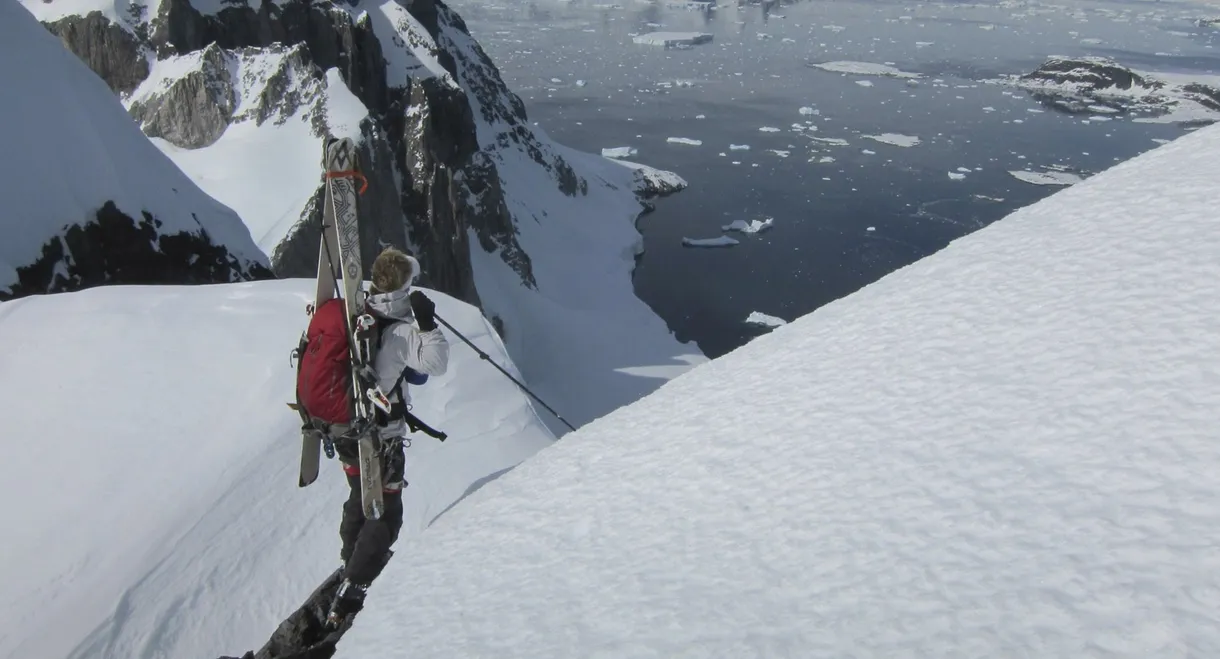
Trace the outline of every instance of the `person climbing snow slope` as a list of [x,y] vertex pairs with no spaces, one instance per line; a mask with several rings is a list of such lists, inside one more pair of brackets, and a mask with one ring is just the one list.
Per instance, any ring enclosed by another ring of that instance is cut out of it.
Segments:
[[435,322],[435,304],[422,292],[410,289],[420,271],[418,260],[394,248],[387,248],[374,260],[367,306],[377,321],[380,341],[374,364],[379,385],[392,402],[391,414],[379,414],[377,428],[383,449],[381,467],[385,513],[378,519],[366,519],[362,507],[358,454],[353,443],[337,443],[336,448],[349,484],[349,496],[343,506],[340,530],[344,576],[328,619],[334,624],[361,608],[366,590],[387,564],[392,554],[390,548],[397,538],[403,522],[402,490],[407,484],[404,479],[405,461],[403,442],[408,430],[405,418],[410,402],[408,386],[422,384],[430,376],[446,373],[450,346]]

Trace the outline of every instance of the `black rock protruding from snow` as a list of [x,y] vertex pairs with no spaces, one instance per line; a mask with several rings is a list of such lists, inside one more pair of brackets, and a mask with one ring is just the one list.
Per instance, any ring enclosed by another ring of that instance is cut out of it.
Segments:
[[1096,92],[1104,90],[1128,90],[1134,88],[1160,88],[1160,83],[1152,83],[1130,69],[1111,60],[1099,58],[1055,58],[1049,59],[1036,70],[1020,77],[1022,81],[1041,81],[1054,84],[1070,85],[1078,91],[1085,93]]
[[17,268],[18,281],[6,292],[0,289],[0,301],[38,294],[75,291],[100,285],[206,284],[246,280],[275,278],[270,269],[259,263],[243,263],[221,245],[214,243],[205,228],[197,231],[162,232],[160,220],[146,211],[136,220],[119,210],[112,201],[108,201],[97,211],[95,221],[68,225],[62,235],[49,238],[42,246],[38,258],[31,263]]
[[1154,116],[1167,114],[1186,106],[1195,107],[1196,111],[1182,114],[1180,123],[1209,123],[1216,120],[1210,113],[1220,113],[1220,86],[1206,82],[1188,81],[1185,76],[1139,72],[1106,58],[1090,57],[1052,57],[1033,72],[1011,78],[1010,82],[1025,90],[1050,109],[1071,114],[1124,113],[1136,111]]
[[342,572],[337,570],[324,580],[306,599],[299,608],[288,616],[278,627],[264,646],[257,651],[249,651],[240,657],[224,656],[219,659],[330,659],[336,652],[338,642],[350,628],[358,614],[349,617],[339,628],[332,630],[325,626],[328,611],[342,580]]
[[87,63],[108,72],[119,89],[136,84],[141,70],[122,63],[133,47],[126,32],[111,30],[99,13],[61,23],[58,42],[19,3],[0,4],[0,44],[21,56],[0,59],[0,84],[7,94],[0,108],[0,130],[13,165],[0,181],[6,200],[0,219],[0,301],[36,294],[67,292],[105,284],[190,284],[223,283],[273,277],[267,262],[237,214],[207,196],[142,135],[111,90],[61,44],[71,42],[82,46]]

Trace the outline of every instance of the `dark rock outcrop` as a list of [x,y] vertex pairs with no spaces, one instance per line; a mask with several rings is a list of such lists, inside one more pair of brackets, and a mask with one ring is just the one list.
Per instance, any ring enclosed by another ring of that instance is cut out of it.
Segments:
[[1158,81],[1150,81],[1129,69],[1111,61],[1097,58],[1051,58],[1033,72],[1020,76],[1020,80],[1025,82],[1038,81],[1055,84],[1066,84],[1074,86],[1079,93],[1095,93],[1099,91],[1115,89],[1128,90],[1134,87],[1145,89],[1158,89],[1163,85]]
[[65,46],[79,57],[117,93],[129,93],[149,76],[149,68],[139,37],[111,22],[101,13],[96,11],[84,16],[70,16],[46,25],[49,30],[61,39]]
[[1190,83],[1182,87],[1183,94],[1195,102],[1212,110],[1220,112],[1220,87],[1198,83]]
[[236,108],[237,99],[229,79],[227,54],[216,46],[205,48],[201,56],[201,69],[191,72],[173,82],[163,93],[133,104],[128,110],[149,137],[160,137],[177,146],[190,149],[205,147],[214,143],[225,132]]
[[145,211],[138,221],[119,210],[113,202],[106,202],[97,212],[95,221],[70,226],[62,236],[53,237],[43,244],[40,257],[32,263],[17,268],[18,281],[7,292],[0,288],[0,301],[36,294],[74,291],[105,284],[203,284],[273,278],[271,271],[259,263],[244,263],[229,253],[225,246],[214,244],[205,229],[193,232],[163,233],[160,221]]
[[337,629],[328,629],[325,624],[330,605],[342,581],[342,572],[337,570],[321,583],[309,596],[302,605],[282,622],[265,645],[256,652],[251,650],[240,657],[223,657],[219,659],[328,659],[335,654],[338,642],[351,627],[356,615],[348,617]]
[[1158,78],[1153,74],[1142,74],[1108,59],[1092,57],[1069,58],[1055,57],[1049,59],[1035,71],[1013,78],[1013,82],[1049,109],[1070,114],[1125,113],[1135,110],[1152,114],[1168,112],[1182,106],[1195,106],[1203,112],[1187,112],[1181,123],[1209,123],[1213,121],[1201,117],[1208,112],[1220,112],[1220,88],[1197,82],[1189,83],[1171,82]]

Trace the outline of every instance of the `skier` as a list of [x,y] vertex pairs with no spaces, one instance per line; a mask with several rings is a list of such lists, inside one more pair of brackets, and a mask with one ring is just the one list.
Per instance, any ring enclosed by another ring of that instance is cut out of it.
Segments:
[[362,607],[366,589],[383,569],[392,555],[390,547],[396,540],[403,521],[402,490],[404,486],[405,455],[402,441],[408,431],[405,419],[410,399],[406,384],[420,384],[430,375],[442,375],[448,368],[449,346],[445,335],[437,328],[434,303],[420,291],[409,290],[420,270],[417,260],[394,248],[386,248],[373,262],[368,308],[377,320],[381,338],[374,365],[379,385],[393,403],[391,415],[379,415],[377,429],[383,447],[381,468],[383,487],[384,513],[378,520],[366,519],[363,512],[357,447],[351,442],[335,443],[350,489],[349,497],[344,504],[340,530],[344,578],[328,617],[334,625]]

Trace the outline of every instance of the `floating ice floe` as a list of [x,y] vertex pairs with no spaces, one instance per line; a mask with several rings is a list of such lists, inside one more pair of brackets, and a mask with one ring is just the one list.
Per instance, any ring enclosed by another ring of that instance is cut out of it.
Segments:
[[1073,173],[1060,171],[1036,172],[1025,170],[1018,171],[1013,169],[1009,174],[1021,181],[1032,184],[1039,185],[1072,185],[1083,180],[1081,176]]
[[847,146],[850,144],[847,140],[839,138],[832,138],[810,137],[811,140],[830,146]]
[[748,324],[770,327],[779,327],[788,324],[788,321],[778,317],[755,311],[750,313],[745,322]]
[[682,137],[668,137],[666,142],[674,144],[680,144],[694,146],[698,146],[702,145],[702,141],[700,140]]
[[708,43],[713,40],[713,35],[708,33],[686,32],[654,32],[633,37],[634,44],[663,47],[667,48],[688,47]]
[[962,180],[966,178],[966,174],[964,173],[952,172],[948,172],[948,177],[952,180]]
[[877,135],[864,135],[864,138],[887,144],[900,147],[909,148],[917,145],[921,143],[920,137],[892,133],[886,133]]
[[722,226],[722,231],[735,231],[747,234],[756,234],[770,229],[773,225],[774,219],[769,217],[763,220],[752,220],[748,222],[744,220],[736,220],[729,224]]
[[730,144],[729,146],[730,150],[735,151],[739,151],[748,150],[751,148],[749,145],[741,144]]
[[683,237],[682,242],[683,245],[689,247],[701,247],[705,248],[728,247],[738,245],[739,241],[726,236],[715,237],[717,238],[695,239]]
[[874,82],[867,80],[858,80],[854,83],[863,87],[874,87]]
[[603,157],[612,158],[625,158],[632,157],[638,154],[638,150],[636,148],[628,146],[622,147],[604,148],[600,151]]
[[775,127],[765,126],[759,128],[759,132],[765,132],[769,133],[780,132],[781,129]]
[[855,61],[832,61],[821,63],[810,63],[809,66],[827,71],[846,74],[867,75],[915,79],[922,77],[918,74],[902,71],[890,65]]

